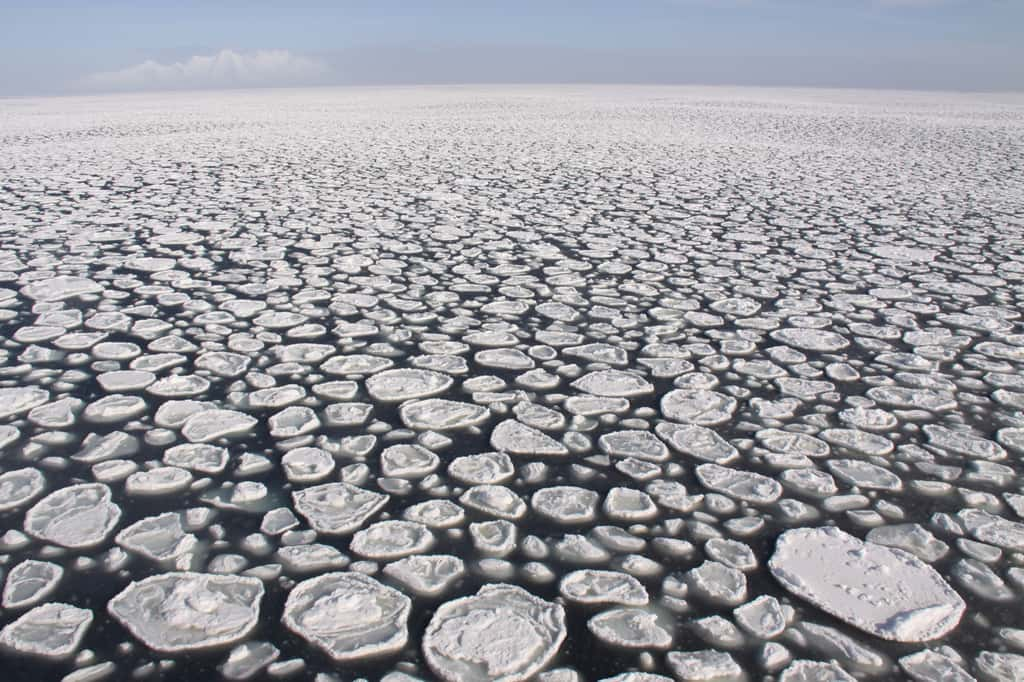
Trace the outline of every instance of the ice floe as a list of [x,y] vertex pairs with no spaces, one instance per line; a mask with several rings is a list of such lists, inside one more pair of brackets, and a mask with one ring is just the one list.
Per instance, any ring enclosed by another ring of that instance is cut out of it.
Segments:
[[939,638],[956,628],[965,609],[964,601],[935,570],[909,553],[861,540],[834,527],[796,529],[785,532],[779,539],[768,565],[773,575],[789,592],[812,603],[842,620],[877,637],[904,642],[921,642]]

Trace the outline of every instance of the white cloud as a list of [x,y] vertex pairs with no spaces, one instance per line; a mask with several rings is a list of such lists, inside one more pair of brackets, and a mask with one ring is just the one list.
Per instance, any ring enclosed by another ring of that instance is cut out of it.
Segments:
[[121,70],[95,73],[84,78],[78,83],[82,89],[106,91],[192,89],[300,85],[313,83],[328,72],[326,66],[318,60],[294,54],[286,50],[265,50],[243,53],[225,49],[214,55],[195,55],[184,61],[164,64],[150,60]]

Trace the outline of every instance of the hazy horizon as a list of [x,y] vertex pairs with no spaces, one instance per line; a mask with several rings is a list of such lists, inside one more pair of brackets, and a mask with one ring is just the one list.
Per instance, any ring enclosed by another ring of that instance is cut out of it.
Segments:
[[410,7],[397,2],[328,4],[309,0],[286,10],[263,3],[224,2],[212,7],[190,1],[173,7],[135,6],[115,0],[82,6],[71,3],[0,3],[5,18],[1,32],[0,96],[328,85],[577,84],[639,84],[892,89],[952,91],[1024,91],[1024,52],[1015,30],[1024,20],[1024,6],[997,0],[844,0],[826,5],[799,0],[646,0],[625,6],[607,1],[524,2],[508,8],[451,0]]

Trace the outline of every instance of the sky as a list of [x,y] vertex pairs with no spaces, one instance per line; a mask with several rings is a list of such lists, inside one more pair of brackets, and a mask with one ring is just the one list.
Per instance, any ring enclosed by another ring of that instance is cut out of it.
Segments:
[[1024,90],[1024,0],[522,0],[498,2],[483,0],[296,0],[287,3],[258,0],[16,0],[0,0],[0,96],[273,86],[489,83],[642,83],[885,88],[944,90]]

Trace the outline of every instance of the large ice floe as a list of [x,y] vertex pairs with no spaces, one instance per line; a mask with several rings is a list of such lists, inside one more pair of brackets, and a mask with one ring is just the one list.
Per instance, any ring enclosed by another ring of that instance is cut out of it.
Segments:
[[913,555],[898,549],[862,541],[835,527],[815,529],[796,529],[785,532],[780,538],[768,565],[772,573],[789,592],[816,605],[840,619],[877,637],[904,642],[919,642],[937,639],[956,627],[965,609],[965,602],[934,569]]
[[534,680],[538,682],[1024,680],[1024,259],[1024,101],[1017,95],[618,87],[468,87],[342,89],[0,100],[0,681],[189,680]]
[[261,580],[251,577],[180,572],[172,572],[157,575],[132,583],[110,601],[107,606],[109,613],[140,641],[153,650],[171,653],[198,650],[232,644],[245,638],[257,625],[264,588]]

